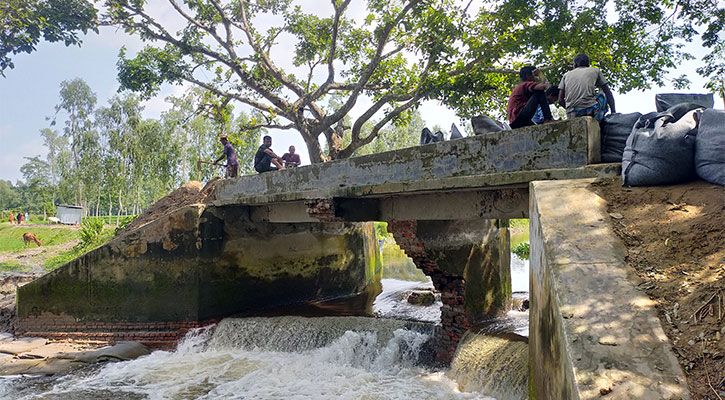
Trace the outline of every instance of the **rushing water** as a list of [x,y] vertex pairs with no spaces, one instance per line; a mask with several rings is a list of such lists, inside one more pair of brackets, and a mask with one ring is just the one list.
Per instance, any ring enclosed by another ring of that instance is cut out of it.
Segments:
[[[506,337],[501,331],[520,332],[520,322],[526,320],[525,314],[509,316],[492,324],[481,333],[471,333],[464,337],[450,371],[434,371],[420,366],[419,359],[436,323],[440,320],[439,301],[427,307],[409,305],[404,299],[409,291],[433,288],[424,278],[420,280],[383,279],[383,291],[374,304],[374,314],[380,318],[340,316],[310,318],[294,316],[227,318],[212,329],[197,330],[189,334],[174,352],[159,351],[131,361],[92,366],[58,377],[19,377],[0,379],[0,399],[321,399],[476,399],[517,400],[525,398],[527,361],[526,339],[520,336]],[[528,288],[528,265],[518,266],[512,257],[513,290]]]

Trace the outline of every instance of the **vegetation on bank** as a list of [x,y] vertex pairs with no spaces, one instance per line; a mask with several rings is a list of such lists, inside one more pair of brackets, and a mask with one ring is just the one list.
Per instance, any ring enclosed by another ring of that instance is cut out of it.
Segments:
[[[80,239],[80,230],[62,226],[55,226],[41,227],[33,226],[32,228],[26,225],[12,225],[8,223],[0,223],[0,252],[9,251],[17,252],[24,249],[25,245],[22,238],[23,233],[28,232],[35,233],[43,246],[51,246],[61,244]],[[36,246],[33,242],[32,246]]]

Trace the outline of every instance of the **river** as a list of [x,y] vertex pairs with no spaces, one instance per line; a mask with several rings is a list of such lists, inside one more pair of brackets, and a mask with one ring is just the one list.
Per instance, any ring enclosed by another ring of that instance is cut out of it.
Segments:
[[[473,399],[518,400],[526,397],[528,316],[525,312],[512,312],[506,317],[478,329],[480,333],[465,335],[450,370],[436,371],[420,366],[419,361],[422,347],[432,334],[434,323],[440,319],[439,302],[427,307],[410,305],[403,299],[410,290],[432,288],[430,281],[404,266],[391,266],[390,271],[400,270],[405,272],[383,279],[383,291],[376,299],[373,312],[379,317],[342,316],[308,317],[293,316],[226,318],[213,328],[192,331],[173,352],[157,351],[136,360],[92,366],[62,376],[42,377],[9,377],[0,380],[0,399],[327,399]],[[512,285],[514,291],[525,292],[528,288],[528,264],[512,254]]]

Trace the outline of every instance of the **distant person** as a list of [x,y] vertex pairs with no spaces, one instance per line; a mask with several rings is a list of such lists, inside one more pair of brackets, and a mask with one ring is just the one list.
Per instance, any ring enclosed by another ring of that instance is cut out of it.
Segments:
[[[255,155],[254,164],[254,169],[260,173],[285,169],[282,163],[282,159],[272,151],[271,147],[272,143],[272,140],[270,136],[264,136],[263,143],[259,148]],[[274,168],[271,164],[275,164]]]
[[537,68],[533,66],[525,66],[520,69],[519,75],[521,82],[514,88],[508,101],[507,110],[507,115],[512,129],[534,125],[532,118],[540,106],[544,118],[543,123],[550,122],[552,118],[551,112],[547,102],[545,92],[550,86],[548,82]]
[[13,213],[12,215],[12,211],[9,215],[9,220],[10,224],[14,224],[15,222],[15,217]]
[[282,159],[286,168],[295,167],[300,166],[301,162],[299,154],[295,154],[295,146],[290,146],[288,150],[290,152],[283,154]]
[[[552,86],[545,91],[548,104],[553,104],[558,100],[559,90],[557,86]],[[531,120],[536,124],[542,124],[544,121],[543,110],[539,107]]]
[[25,216],[24,220],[27,221],[29,221],[29,213],[27,212],[23,215]]
[[20,224],[23,222],[24,216],[22,212],[18,213],[18,214],[16,218],[17,218],[17,223]]
[[227,161],[226,168],[225,178],[234,178],[238,176],[238,168],[239,164],[237,159],[235,150],[232,145],[228,140],[228,136],[223,134],[219,136],[220,143],[224,146],[223,153],[214,163],[218,163],[226,157]]
[[[586,116],[591,116],[601,121],[609,109],[612,113],[616,113],[614,98],[607,82],[598,68],[590,67],[590,60],[588,56],[582,53],[574,58],[574,69],[564,74],[560,83],[558,101],[560,105],[566,109],[568,118],[574,118]],[[602,92],[595,93],[595,88],[600,88]]]

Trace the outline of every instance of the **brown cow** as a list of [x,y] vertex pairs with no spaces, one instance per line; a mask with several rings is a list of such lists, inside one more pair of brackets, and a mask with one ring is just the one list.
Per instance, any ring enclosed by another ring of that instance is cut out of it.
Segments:
[[40,248],[41,244],[41,243],[35,234],[30,232],[27,232],[23,234],[23,240],[25,244],[26,248],[30,242],[35,242]]

